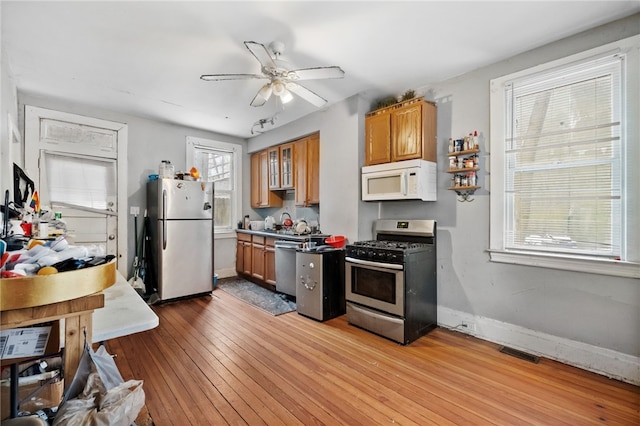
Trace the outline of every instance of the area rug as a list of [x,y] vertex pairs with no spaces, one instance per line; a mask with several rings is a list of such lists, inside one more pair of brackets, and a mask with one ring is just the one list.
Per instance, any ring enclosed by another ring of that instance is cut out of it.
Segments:
[[236,277],[230,277],[217,280],[217,288],[245,302],[276,316],[296,310],[296,303],[290,300],[283,294],[271,291],[249,281]]

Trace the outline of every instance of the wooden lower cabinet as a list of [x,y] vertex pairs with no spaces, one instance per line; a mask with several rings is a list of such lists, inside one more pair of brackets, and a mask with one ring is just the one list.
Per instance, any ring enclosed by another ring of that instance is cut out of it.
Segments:
[[252,266],[251,275],[256,279],[264,281],[265,259],[264,253],[265,247],[264,243],[265,241],[265,237],[253,235],[252,246]]
[[255,235],[244,233],[237,233],[237,246],[236,269],[238,275],[243,276],[260,285],[275,290],[275,238],[270,238],[259,235]]
[[275,269],[275,239],[271,238],[266,238],[265,250],[264,273],[264,279],[266,283],[270,284],[275,286],[276,282]]
[[238,274],[251,274],[252,254],[251,245],[252,247],[252,240],[251,235],[238,233],[237,236],[237,247],[236,266],[236,270]]

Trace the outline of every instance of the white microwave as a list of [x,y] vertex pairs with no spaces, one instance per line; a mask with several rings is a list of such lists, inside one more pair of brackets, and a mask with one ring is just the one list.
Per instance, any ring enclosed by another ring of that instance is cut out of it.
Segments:
[[436,182],[437,171],[435,162],[420,160],[408,160],[362,167],[362,200],[367,201],[400,200],[411,200],[436,201],[436,195],[437,191]]

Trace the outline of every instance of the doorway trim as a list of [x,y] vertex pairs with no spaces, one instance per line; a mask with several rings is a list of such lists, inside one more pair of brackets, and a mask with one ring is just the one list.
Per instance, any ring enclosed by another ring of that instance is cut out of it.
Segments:
[[[39,141],[40,119],[51,119],[58,120],[95,127],[99,127],[116,131],[117,135],[116,161],[117,167],[117,199],[118,207],[117,218],[118,222],[117,227],[117,269],[125,278],[128,273],[128,253],[127,222],[128,218],[127,211],[127,170],[128,124],[116,122],[43,108],[25,105],[25,131],[24,135],[25,159],[25,170],[29,176],[38,176],[39,182],[39,154],[40,148],[33,150],[33,141]],[[114,158],[108,154],[103,156]]]

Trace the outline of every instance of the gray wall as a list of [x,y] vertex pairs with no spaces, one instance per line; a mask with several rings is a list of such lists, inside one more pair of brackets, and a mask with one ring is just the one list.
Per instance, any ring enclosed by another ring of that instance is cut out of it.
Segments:
[[[546,334],[590,348],[603,348],[631,356],[631,363],[637,365],[640,352],[640,282],[635,279],[493,263],[489,261],[489,193],[487,186],[489,111],[489,80],[494,78],[633,35],[638,33],[640,18],[636,16],[552,44],[451,80],[417,89],[426,99],[436,101],[438,106],[438,202],[398,202],[366,203],[360,202],[359,169],[363,163],[363,115],[370,110],[366,100],[354,98],[292,124],[284,126],[249,140],[249,150],[254,151],[320,129],[321,141],[320,212],[323,230],[347,235],[350,240],[368,238],[374,218],[415,218],[436,219],[438,223],[438,305],[481,322],[486,318],[505,324],[505,335],[509,334],[509,328],[527,330]],[[483,188],[476,193],[473,202],[457,202],[455,193],[447,190],[450,175],[446,174],[447,163],[446,146],[449,137],[460,137],[478,129],[481,145],[481,170],[479,183]],[[640,378],[636,371],[634,376],[625,378],[637,382]]]
[[[344,235],[351,241],[371,238],[372,220],[377,216],[377,205],[360,201],[360,168],[364,162],[364,114],[369,110],[369,103],[356,96],[334,106],[308,116],[288,125],[273,130],[249,140],[248,152],[255,152],[270,146],[298,138],[316,131],[320,131],[320,200],[319,213],[321,229],[325,234]],[[247,192],[242,205],[250,206]],[[248,166],[245,175],[245,182],[249,182]],[[260,210],[252,213],[261,214]]]
[[[128,124],[128,180],[127,185],[128,205],[124,207],[129,211],[129,206],[139,206],[142,216],[146,205],[146,184],[149,174],[158,173],[158,166],[161,160],[170,160],[177,170],[186,170],[186,136],[193,136],[246,146],[246,141],[242,139],[161,122],[105,110],[91,106],[71,104],[62,100],[40,97],[33,94],[18,92],[21,129],[24,122],[24,104],[124,123]],[[217,235],[214,245],[215,255],[214,266],[217,271],[235,271],[235,258],[236,242],[235,238],[221,238]],[[127,225],[129,238],[128,246],[129,257],[127,264],[130,270],[134,255],[133,218],[131,215]],[[143,222],[139,216],[139,225]]]
[[0,57],[0,161],[0,185],[2,197],[1,204],[4,204],[4,197],[6,189],[10,190],[11,200],[13,196],[13,170],[12,165],[14,162],[19,165],[23,165],[23,152],[21,148],[21,144],[12,143],[9,133],[9,114],[16,125],[17,125],[18,116],[17,111],[17,93],[15,85],[8,63],[5,50],[2,49]]

